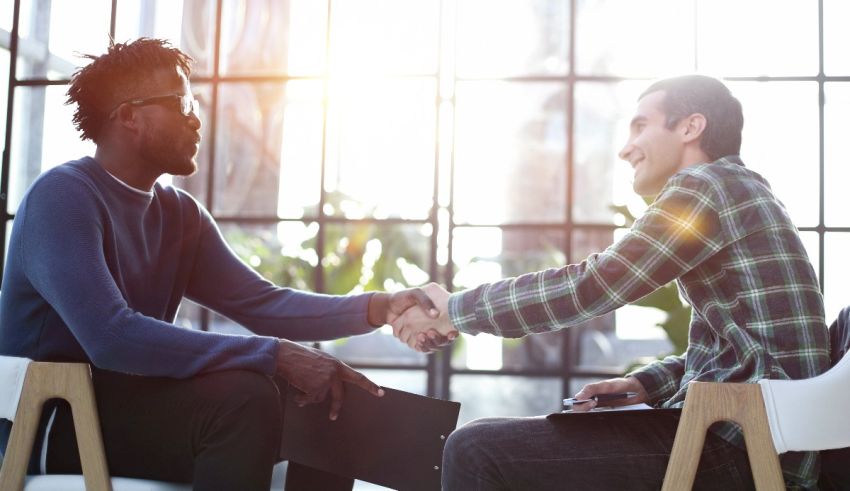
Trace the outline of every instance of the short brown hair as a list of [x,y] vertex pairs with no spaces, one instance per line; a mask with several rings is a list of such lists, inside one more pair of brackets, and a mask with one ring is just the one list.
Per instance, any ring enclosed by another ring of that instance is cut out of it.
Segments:
[[711,77],[700,75],[686,75],[657,81],[642,93],[639,99],[653,92],[660,91],[665,92],[662,108],[666,116],[666,127],[671,130],[681,119],[696,113],[702,114],[706,120],[706,127],[700,141],[700,147],[710,159],[715,160],[728,155],[739,155],[744,124],[741,104],[721,81]]

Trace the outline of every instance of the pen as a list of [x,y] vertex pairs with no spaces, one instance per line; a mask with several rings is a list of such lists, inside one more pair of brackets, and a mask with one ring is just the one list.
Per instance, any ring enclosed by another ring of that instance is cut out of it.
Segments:
[[627,399],[637,396],[639,394],[635,392],[625,392],[623,393],[618,393],[598,394],[590,398],[586,399],[567,398],[563,399],[563,405],[567,406],[568,405],[580,404],[592,401],[596,401],[598,404],[602,404],[614,401],[616,400]]

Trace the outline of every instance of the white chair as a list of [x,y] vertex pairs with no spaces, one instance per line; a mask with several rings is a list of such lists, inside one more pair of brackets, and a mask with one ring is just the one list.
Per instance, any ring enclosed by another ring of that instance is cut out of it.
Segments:
[[[188,491],[192,488],[187,485],[129,478],[109,477],[97,412],[89,365],[80,363],[57,363],[35,362],[23,358],[0,356],[0,418],[13,421],[9,443],[0,470],[0,491],[111,491]],[[84,475],[49,475],[25,476],[44,402],[54,398],[66,399],[71,406],[82,467]]]
[[692,488],[707,429],[715,421],[733,421],[742,427],[755,485],[758,490],[784,490],[785,486],[777,455],[790,451],[816,451],[850,447],[850,356],[844,356],[830,370],[814,378],[798,380],[760,380],[757,384],[692,382],[689,387],[663,485],[662,491],[680,491]]

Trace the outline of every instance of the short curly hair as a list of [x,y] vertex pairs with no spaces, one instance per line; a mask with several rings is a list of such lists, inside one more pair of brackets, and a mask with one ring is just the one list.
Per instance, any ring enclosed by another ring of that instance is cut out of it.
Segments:
[[126,99],[137,96],[150,82],[152,73],[159,69],[179,69],[188,77],[191,71],[192,58],[181,50],[172,46],[168,40],[147,38],[142,37],[132,42],[118,43],[111,41],[107,53],[98,56],[85,54],[81,56],[93,60],[87,65],[80,68],[74,73],[67,94],[66,104],[78,106],[73,115],[73,123],[80,132],[82,140],[89,139],[97,143],[111,111],[115,105]]

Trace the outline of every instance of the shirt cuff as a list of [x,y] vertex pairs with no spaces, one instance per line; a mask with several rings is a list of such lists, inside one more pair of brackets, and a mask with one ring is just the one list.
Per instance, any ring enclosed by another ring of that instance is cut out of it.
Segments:
[[477,289],[472,289],[454,293],[449,296],[448,303],[449,318],[452,325],[459,331],[463,333],[475,335],[482,332],[490,332],[482,327],[487,324],[478,321],[475,309],[475,305],[477,300]]

